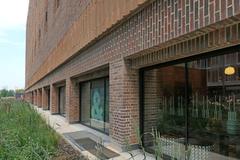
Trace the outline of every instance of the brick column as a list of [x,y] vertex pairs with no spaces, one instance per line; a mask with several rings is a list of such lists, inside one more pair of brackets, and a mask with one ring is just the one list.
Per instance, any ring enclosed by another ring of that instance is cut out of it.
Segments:
[[42,106],[42,89],[37,89],[37,99],[38,97],[37,101],[37,105],[40,109]]
[[24,100],[29,103],[31,103],[31,92],[26,92],[28,93],[24,93]]
[[53,85],[51,83],[50,90],[50,108],[51,114],[57,114],[59,113],[58,102],[58,93],[57,88]]
[[36,106],[39,106],[39,90],[37,88],[36,93]]
[[31,94],[31,98],[30,103],[33,104],[34,102],[34,92],[32,91],[29,93]]
[[37,106],[37,91],[35,89],[34,94],[34,105]]
[[70,79],[67,79],[66,82],[66,117],[68,122],[70,123],[74,123],[79,122],[80,115],[79,112],[79,84]]
[[29,92],[29,97],[30,95],[29,99],[30,97],[29,102],[29,103],[33,104],[33,92]]
[[[160,113],[160,107],[156,104],[160,104],[160,98],[158,98],[163,96],[161,94],[162,88],[160,88],[160,83],[158,75],[159,71],[157,70],[150,70],[152,71],[145,72],[144,75],[146,77],[144,80],[144,94],[145,92],[144,99],[144,105],[146,106],[144,109],[144,121],[143,119],[144,127],[144,133],[151,132],[153,127],[156,128],[158,124],[158,121]],[[144,136],[144,144],[148,145],[152,145],[153,141],[153,137],[151,135],[147,134],[145,135]],[[170,73],[174,72],[170,70],[169,73]],[[171,78],[169,81],[171,82]]]
[[43,110],[47,110],[48,108],[47,100],[48,100],[47,94],[47,90],[44,88],[42,88],[42,106]]
[[121,60],[117,60],[110,64],[110,95],[109,93],[110,99],[110,136],[119,144],[124,145],[126,138],[131,145],[138,143],[137,142],[136,135],[136,127],[139,127],[139,75],[137,70],[130,69],[123,59],[119,59]]

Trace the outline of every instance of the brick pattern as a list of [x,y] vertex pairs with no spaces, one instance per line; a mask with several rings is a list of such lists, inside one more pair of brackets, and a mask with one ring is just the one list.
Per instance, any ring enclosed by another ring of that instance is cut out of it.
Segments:
[[124,144],[128,140],[130,144],[136,144],[137,140],[135,134],[137,129],[139,125],[139,91],[138,93],[139,81],[138,70],[133,70],[127,67],[128,64],[125,64],[125,60],[119,59],[110,64],[110,80],[109,84],[110,88],[109,92],[110,102],[110,106],[109,110],[110,114],[110,134],[114,140],[121,144]]
[[34,99],[34,103],[32,104],[37,105],[37,92],[36,94],[37,91],[36,90],[34,91],[33,92],[34,97],[33,95]]
[[80,94],[79,88],[79,84],[74,81],[70,79],[67,79],[66,82],[66,116],[69,123],[74,123],[79,122],[80,118],[79,116],[80,111],[79,106],[79,92]]
[[[141,11],[133,16],[119,27],[112,32],[107,36],[106,35],[107,42],[105,42],[101,48],[100,52],[110,52],[112,53],[117,52],[127,56],[137,53],[143,50],[160,44],[174,38],[196,30],[203,27],[225,19],[240,13],[238,10],[232,8],[239,8],[239,2],[236,2],[229,4],[224,1],[217,0],[213,1],[207,0],[202,1],[188,0],[174,0],[170,1],[166,0],[156,0]],[[59,54],[52,54],[52,58],[48,61],[42,65],[43,67],[39,69],[37,73],[33,76],[33,80],[28,84],[32,84],[41,78],[44,72],[50,71],[56,67],[49,66],[52,62],[61,57],[63,60],[64,55],[74,52],[78,52],[80,48],[78,48],[73,52],[71,46],[64,43],[57,47]],[[76,45],[80,43],[76,40],[78,40],[80,36],[76,33],[75,34],[71,33],[70,39],[65,40],[73,45],[76,41]],[[228,14],[225,13],[227,8],[229,10]],[[75,31],[80,32],[79,29]],[[81,28],[80,26],[75,28]],[[220,5],[222,7],[217,7]],[[217,8],[213,10],[212,8]]]
[[49,55],[52,49],[55,48],[73,22],[78,18],[89,4],[92,0],[81,0],[61,1],[58,9],[54,10],[55,1],[46,1],[48,0],[37,1],[29,0],[29,9],[27,25],[27,43],[26,52],[28,56],[26,62],[28,66],[32,66],[26,68],[26,79],[30,78],[37,69],[44,61]]
[[50,110],[51,114],[55,114],[59,113],[58,102],[58,91],[56,87],[56,85],[55,87],[52,83],[50,86],[50,98],[51,96],[50,103]]
[[[188,56],[192,54],[199,54],[213,49],[217,49],[240,43],[240,38],[238,30],[239,22],[239,3],[235,1],[230,6],[221,1],[219,9],[217,8],[219,0],[213,1],[191,1],[184,3],[180,0],[166,1],[168,0],[155,0],[155,1],[124,22],[110,33],[98,40],[97,42],[78,54],[73,58],[50,73],[35,84],[28,88],[26,92],[30,92],[51,84],[51,113],[58,113],[57,100],[57,92],[56,87],[52,84],[66,80],[67,88],[67,111],[68,119],[71,123],[71,115],[73,115],[73,122],[76,118],[72,113],[75,107],[77,114],[79,107],[76,108],[75,98],[71,99],[71,95],[78,97],[77,93],[73,93],[74,87],[70,79],[77,76],[81,77],[100,67],[109,67],[110,93],[110,135],[118,144],[124,144],[124,139],[128,139],[132,145],[136,143],[135,126],[138,126],[139,115],[138,68],[169,60],[173,60],[183,56]],[[228,18],[231,14],[232,7],[234,17]],[[200,47],[200,40],[205,47],[205,49]],[[190,46],[191,52],[184,52]],[[39,74],[35,80],[38,80],[41,74]],[[211,8],[215,8],[213,12],[210,12]],[[71,43],[76,39],[73,36]],[[213,33],[215,29],[219,34]],[[197,13],[195,8],[200,8]],[[225,10],[230,10],[226,15]],[[176,41],[180,39],[179,45]],[[60,57],[53,57],[54,60]],[[173,51],[176,47],[177,52]],[[205,9],[204,5],[209,9]],[[215,18],[211,18],[214,14]],[[204,37],[204,41],[200,39]],[[173,49],[165,49],[169,47]],[[164,58],[157,58],[158,56]],[[188,14],[190,15],[188,20]],[[77,46],[75,49],[79,49]],[[138,61],[142,61],[140,64]]]
[[185,38],[186,36],[190,37],[190,35],[184,35],[183,37],[179,38],[179,41],[175,41],[171,43],[169,43],[160,48],[156,48],[139,56],[135,58],[131,58],[131,66],[134,68],[140,68],[155,64],[169,61],[193,55],[202,53],[207,53],[207,52],[226,47],[236,45],[240,43],[240,23],[235,24],[231,24],[229,21],[229,25],[222,28],[216,29],[213,30],[206,33],[202,32],[203,33],[196,37],[196,35],[192,34],[192,38],[189,39]]
[[[158,100],[158,95],[159,82],[157,76],[158,73],[157,70],[150,70],[152,71],[145,72],[144,77],[144,100],[144,106],[148,106],[144,108],[144,122],[143,120],[144,126],[144,131],[142,132],[147,133],[152,132],[153,127],[157,126],[158,118],[159,120],[160,107],[156,104],[159,104]],[[144,144],[147,145],[149,144],[147,143],[152,143],[152,136],[150,135],[145,135],[144,138]]]
[[[54,1],[49,1],[45,0],[41,1],[35,1],[31,0],[29,14],[27,29],[27,58],[27,65],[32,67],[27,67],[26,86],[28,87],[50,72],[69,58],[75,54],[81,49],[104,33],[104,32],[130,13],[130,12],[138,7],[138,5],[142,4],[148,0],[135,0],[131,1],[127,0],[81,0],[61,1],[60,6],[55,13],[53,9]],[[44,33],[45,15],[47,9],[49,17],[48,20],[48,32]]]
[[38,89],[37,90],[37,98],[36,96],[37,101],[37,105],[40,109],[42,106],[42,88]]
[[48,98],[47,95],[48,97],[47,93],[47,89],[46,88],[42,88],[42,108],[45,110],[49,109],[48,108]]

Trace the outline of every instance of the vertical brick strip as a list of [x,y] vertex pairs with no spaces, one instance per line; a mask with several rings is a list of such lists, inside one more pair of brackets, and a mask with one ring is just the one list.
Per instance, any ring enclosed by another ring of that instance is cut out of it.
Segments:
[[136,138],[136,134],[135,130],[139,125],[139,91],[138,70],[134,70],[129,68],[129,66],[125,64],[124,60],[120,59],[115,62],[110,64],[110,95],[109,93],[110,99],[110,136],[120,144],[124,145],[126,138],[130,144],[137,144]]
[[44,88],[42,88],[42,107],[45,111],[46,110],[48,109],[47,98],[47,90]]
[[39,89],[37,89],[36,92],[36,104],[39,108],[39,96],[40,92],[39,94]]
[[59,112],[58,105],[58,96],[57,92],[58,94],[57,89],[52,83],[50,86],[50,108],[51,114],[57,114]]
[[80,115],[79,108],[79,85],[73,81],[69,78],[66,81],[66,113],[67,121],[70,123],[74,123],[79,122],[80,117],[78,116]]
[[39,89],[38,90],[38,107],[42,108],[42,88],[41,88]]

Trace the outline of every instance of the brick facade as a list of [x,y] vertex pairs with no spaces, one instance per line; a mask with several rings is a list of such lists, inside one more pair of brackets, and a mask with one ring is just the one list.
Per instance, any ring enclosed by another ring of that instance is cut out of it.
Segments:
[[[231,0],[227,3],[223,0],[173,0],[169,1],[165,0],[154,0],[145,2],[138,0],[124,2],[126,6],[131,5],[126,10],[122,8],[121,12],[118,16],[110,14],[106,17],[116,16],[102,28],[100,26],[104,23],[99,14],[99,20],[93,23],[87,22],[90,26],[95,24],[99,27],[99,31],[92,35],[86,30],[87,26],[81,26],[81,21],[86,19],[81,18],[71,19],[72,26],[67,27],[64,35],[60,36],[59,40],[53,39],[55,42],[48,44],[48,50],[44,51],[49,55],[42,59],[37,56],[33,59],[39,63],[34,69],[30,69],[35,62],[31,63],[27,62],[26,85],[26,93],[33,93],[34,104],[36,104],[36,90],[50,85],[50,107],[51,113],[58,113],[58,98],[57,83],[64,81],[66,86],[66,119],[71,123],[78,122],[80,117],[79,98],[79,79],[89,80],[100,75],[96,70],[103,69],[108,69],[110,92],[109,97],[110,111],[110,137],[119,144],[123,145],[126,137],[132,145],[136,143],[135,126],[139,126],[139,68],[207,52],[214,50],[236,45],[240,43],[240,2]],[[95,7],[93,10],[100,9],[99,4],[91,1],[90,6]],[[32,53],[30,53],[32,47],[27,45],[27,58],[31,58]],[[47,36],[47,42],[51,40],[54,34],[58,35],[60,31],[58,30],[51,36]],[[57,25],[62,23],[55,22],[53,29],[61,27]],[[90,14],[91,9],[82,11],[86,14]],[[123,15],[129,15],[125,18],[121,19]],[[27,31],[31,33],[31,25]],[[62,21],[68,21],[69,17]],[[29,35],[27,42],[31,40]],[[122,19],[117,24],[117,20]],[[35,52],[40,55],[40,51]],[[26,94],[27,98],[31,94]],[[107,6],[107,3],[101,6]],[[145,4],[139,6],[136,4]],[[130,10],[134,10],[130,14]],[[76,34],[78,32],[83,35]],[[47,31],[50,32],[51,28]]]
[[56,87],[52,84],[50,86],[50,98],[51,96],[50,103],[50,110],[52,114],[57,114],[59,112],[58,103],[58,92]]
[[48,108],[48,99],[47,95],[48,97],[47,93],[47,89],[43,87],[42,90],[42,108],[45,110],[49,109]]
[[66,116],[69,123],[79,122],[80,116],[79,99],[79,84],[74,81],[70,79],[67,79],[66,82],[66,114],[67,114]]

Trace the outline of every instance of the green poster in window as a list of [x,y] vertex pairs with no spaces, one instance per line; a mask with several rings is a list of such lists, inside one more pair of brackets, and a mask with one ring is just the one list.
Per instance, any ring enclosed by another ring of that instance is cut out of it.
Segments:
[[91,118],[94,119],[102,121],[104,121],[104,93],[102,88],[94,88],[93,90],[92,88],[91,101]]

